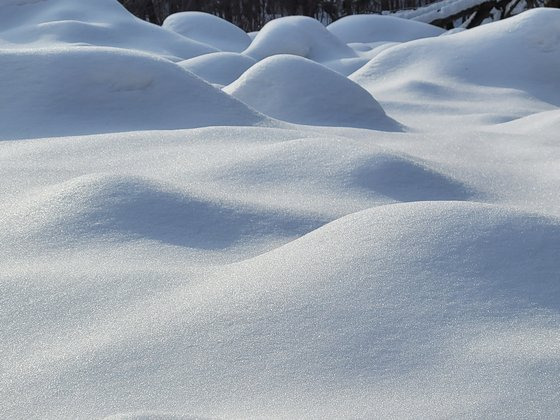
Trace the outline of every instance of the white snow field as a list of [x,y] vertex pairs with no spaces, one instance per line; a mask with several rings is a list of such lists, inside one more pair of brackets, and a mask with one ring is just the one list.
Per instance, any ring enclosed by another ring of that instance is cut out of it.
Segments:
[[308,18],[292,17],[269,22],[245,51],[227,49],[229,25],[205,15],[188,14],[182,34],[135,19],[113,0],[3,0],[0,6],[0,419],[104,419],[355,418],[560,418],[560,9],[537,9],[497,23],[448,35],[422,24],[416,33],[400,20],[382,16],[340,20],[341,34]]

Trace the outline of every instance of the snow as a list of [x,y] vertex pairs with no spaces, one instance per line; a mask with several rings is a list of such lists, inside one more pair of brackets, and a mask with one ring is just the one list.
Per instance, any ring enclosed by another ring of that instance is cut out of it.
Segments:
[[400,126],[387,116],[377,101],[366,91],[343,76],[305,58],[291,55],[277,55],[267,58],[256,64],[230,85],[224,88],[224,91],[262,113],[281,120],[302,124],[340,126],[389,130],[397,130]]
[[394,13],[394,16],[406,19],[410,19],[415,21],[429,23],[439,19],[445,19],[455,15],[461,12],[481,5],[485,1],[481,0],[442,0],[416,9],[399,11]]
[[11,88],[0,90],[0,104],[4,120],[0,128],[0,138],[22,138],[73,135],[148,129],[170,129],[196,127],[210,125],[244,125],[264,122],[266,118],[210,86],[200,79],[171,62],[157,57],[129,50],[94,47],[75,47],[32,50],[10,50],[0,51],[0,84]]
[[258,60],[277,54],[289,54],[303,57],[320,62],[324,62],[339,59],[356,57],[356,53],[343,42],[330,33],[322,24],[311,18],[303,16],[288,16],[270,21],[261,29],[245,53]]
[[214,47],[220,51],[233,52],[241,52],[247,48],[251,42],[249,35],[239,28],[231,23],[225,20],[210,14],[201,12],[182,12],[172,14],[166,18],[162,25],[163,28],[176,32],[186,37]]
[[[214,419],[220,418],[558,418],[560,362],[560,183],[559,10],[531,10],[511,19],[447,35],[393,42],[366,37],[349,43],[308,18],[278,19],[262,29],[246,52],[223,52],[132,17],[115,1],[5,0],[0,6],[0,402],[0,418]],[[90,25],[108,32],[103,42],[89,34]],[[403,23],[386,36],[406,33]],[[347,78],[343,75],[362,63],[363,67]]]
[[423,23],[396,17],[384,15],[355,15],[342,18],[327,26],[327,29],[334,35],[345,43],[368,43],[384,41],[387,42],[405,42],[417,39],[437,36],[445,32],[441,28]]
[[197,75],[206,81],[213,84],[222,86],[230,84],[240,77],[243,73],[257,62],[255,59],[243,54],[228,52],[216,52],[197,57],[177,63],[182,67]]
[[3,0],[0,4],[0,48],[51,48],[55,46],[63,47],[77,45],[114,47],[144,51],[177,61],[216,51],[214,48],[200,43],[136,18],[130,14],[117,2],[113,0],[80,1],[72,0],[41,0],[35,1],[13,0]]
[[[384,108],[400,119],[396,108],[403,109],[414,106],[422,113],[428,109],[428,104],[434,107],[430,111],[446,102],[457,102],[456,106],[463,108],[459,114],[463,119],[466,114],[482,117],[497,122],[504,122],[539,111],[545,111],[560,105],[559,84],[556,69],[560,68],[560,10],[534,9],[512,18],[464,31],[452,35],[422,39],[389,48],[377,55],[366,65],[350,76],[352,80],[363,86],[384,104]],[[397,103],[394,110],[383,101],[386,97]]]

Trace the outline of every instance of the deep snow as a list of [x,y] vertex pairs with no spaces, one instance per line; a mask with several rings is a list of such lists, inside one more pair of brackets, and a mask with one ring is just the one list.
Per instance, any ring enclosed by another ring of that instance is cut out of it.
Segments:
[[0,393],[0,418],[204,419],[209,418],[558,418],[560,393],[560,178],[559,117],[560,11],[540,8],[498,23],[443,36],[438,28],[381,16],[347,18],[326,28],[308,18],[290,17],[268,23],[249,46],[227,47],[240,32],[219,19],[197,14],[172,16],[195,40],[133,18],[114,0],[7,0],[0,4]]

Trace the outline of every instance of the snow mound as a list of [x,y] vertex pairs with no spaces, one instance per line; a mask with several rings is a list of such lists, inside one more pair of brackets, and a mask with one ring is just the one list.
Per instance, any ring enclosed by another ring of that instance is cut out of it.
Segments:
[[115,0],[78,1],[74,0],[47,0],[37,1],[5,0],[0,3],[0,48],[18,48],[22,46],[47,47],[73,45],[88,45],[123,48],[138,50],[162,56],[177,61],[216,51],[213,47],[185,38],[173,32],[136,18]]
[[355,73],[349,77],[372,92],[387,89],[402,89],[412,81],[422,81],[438,83],[445,81],[459,82],[468,84],[516,89],[528,93],[534,97],[560,106],[560,81],[557,76],[557,70],[560,66],[560,10],[541,8],[531,10],[509,19],[485,25],[449,36],[437,37],[419,40],[393,47],[383,52]]
[[233,83],[223,89],[224,91],[261,112],[278,119],[300,124],[342,126],[388,130],[397,130],[400,126],[387,116],[377,101],[366,91],[343,76],[305,58],[289,55],[278,55],[263,60],[252,67]]
[[190,11],[171,14],[166,18],[162,25],[163,28],[176,32],[186,37],[214,47],[221,51],[232,52],[241,52],[247,48],[251,43],[251,38],[243,30],[231,23],[216,16],[207,13]]
[[210,83],[224,86],[230,84],[238,78],[248,69],[256,63],[256,60],[248,56],[242,54],[227,52],[219,52],[204,55],[180,62],[179,65],[195,74]]
[[357,57],[356,53],[349,47],[333,35],[319,22],[313,18],[302,16],[289,16],[270,21],[261,29],[245,53],[258,60],[277,54],[290,54],[304,57],[319,62],[326,62],[339,59]]
[[20,244],[17,248],[28,246],[56,248],[74,246],[94,241],[116,242],[146,240],[184,247],[211,250],[225,249],[240,241],[263,236],[265,232],[288,236],[308,232],[311,228],[303,221],[286,214],[258,212],[240,208],[229,207],[172,190],[159,183],[136,177],[99,174],[90,174],[42,189],[7,212],[11,231],[0,231],[4,243]]
[[383,15],[353,15],[344,17],[327,26],[328,30],[337,37],[346,43],[368,43],[384,41],[385,42],[406,42],[417,39],[438,36],[445,32],[442,28],[423,23],[395,17]]
[[[49,290],[39,304],[48,315],[63,301],[70,308],[80,307],[64,317],[73,328],[65,334],[40,338],[24,349],[20,365],[7,364],[4,374],[11,390],[44,378],[53,380],[53,387],[30,390],[35,408],[56,396],[59,407],[73,407],[78,398],[92,409],[119,410],[144,397],[142,406],[173,407],[174,411],[194,412],[205,406],[208,412],[241,417],[295,417],[305,409],[308,416],[387,418],[422,417],[428,409],[432,415],[457,417],[469,410],[521,418],[533,409],[526,401],[538,401],[539,413],[554,413],[557,408],[558,343],[557,316],[560,299],[558,281],[560,237],[560,221],[496,206],[458,202],[427,202],[384,206],[348,215],[280,248],[254,258],[214,270],[199,281],[188,279],[170,285],[153,282],[156,291],[144,296],[120,296],[122,309],[106,309],[123,283],[136,284],[135,274],[116,274],[117,279],[103,283],[104,293],[88,284]],[[18,297],[33,297],[33,286],[19,292]],[[225,402],[219,397],[235,393],[235,400]],[[83,392],[78,396],[70,391],[78,386]],[[135,388],[127,388],[131,377],[135,379]],[[238,406],[240,398],[253,404]],[[339,383],[345,383],[345,393],[340,393]]]
[[451,200],[466,200],[473,197],[474,192],[464,184],[452,179],[421,163],[399,156],[381,153],[370,158],[365,162],[355,168],[353,174],[354,184],[358,186],[400,202]]
[[263,117],[180,67],[166,60],[136,52],[117,49],[85,47],[74,47],[70,49],[52,49],[16,51],[8,50],[0,52],[0,84],[5,87],[0,91],[0,108],[3,122],[0,126],[0,138],[17,138],[42,137],[136,130],[183,128],[213,125],[250,125],[264,121]]

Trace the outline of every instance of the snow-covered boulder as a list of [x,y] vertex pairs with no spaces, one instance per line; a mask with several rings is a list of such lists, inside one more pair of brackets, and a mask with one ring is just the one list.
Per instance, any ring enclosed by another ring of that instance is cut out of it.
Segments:
[[213,125],[249,125],[262,121],[264,117],[173,63],[157,57],[137,52],[96,47],[74,47],[70,49],[54,49],[11,51],[0,52],[0,86],[0,113],[2,120],[0,127],[0,138],[41,137],[136,130],[183,128]]
[[368,43],[384,41],[389,42],[405,42],[417,39],[438,36],[446,31],[438,27],[424,23],[385,15],[373,15],[355,15],[344,17],[327,26],[328,30],[337,37],[346,43]]
[[233,83],[226,87],[224,91],[263,113],[278,119],[301,124],[343,126],[390,130],[397,129],[398,124],[387,116],[377,101],[366,91],[355,83],[317,63],[301,57],[289,55],[277,55],[263,60],[252,67]]
[[220,85],[226,85],[231,83],[258,61],[244,54],[225,52],[216,52],[197,57],[177,63],[182,67],[190,71],[210,83]]
[[177,61],[216,51],[215,48],[181,36],[174,32],[136,18],[115,0],[78,1],[74,0],[45,0],[41,1],[3,0],[0,4],[0,48],[39,47],[86,45],[123,48],[143,51],[162,56]]
[[247,48],[251,42],[250,36],[241,29],[233,24],[216,16],[207,13],[191,11],[185,12],[175,13],[167,17],[161,26],[166,29],[176,32],[186,37],[214,47],[222,51],[237,52],[241,52]]

